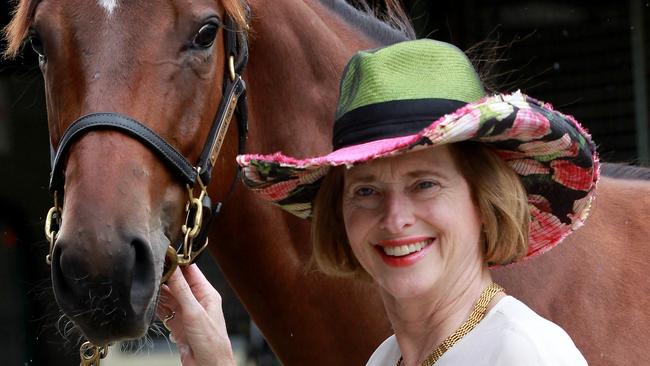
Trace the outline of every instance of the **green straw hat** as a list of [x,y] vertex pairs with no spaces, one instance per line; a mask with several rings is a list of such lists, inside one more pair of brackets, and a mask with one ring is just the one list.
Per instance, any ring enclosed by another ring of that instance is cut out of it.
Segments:
[[478,74],[464,53],[454,46],[443,42],[421,39],[357,53],[348,63],[343,73],[333,132],[333,152],[323,156],[300,159],[277,153],[269,155],[250,154],[238,156],[237,161],[243,167],[244,183],[261,197],[302,218],[309,218],[321,180],[332,166],[344,165],[349,167],[379,158],[393,156],[428,147],[470,140],[487,144],[519,175],[528,195],[531,215],[528,257],[548,250],[581,225],[587,217],[599,175],[599,164],[595,146],[589,135],[574,118],[554,110],[551,105],[538,101],[519,92],[486,96]]

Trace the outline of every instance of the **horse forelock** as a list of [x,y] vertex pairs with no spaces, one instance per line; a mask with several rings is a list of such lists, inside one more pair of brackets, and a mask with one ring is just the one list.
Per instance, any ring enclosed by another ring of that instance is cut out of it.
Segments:
[[20,0],[19,4],[14,8],[12,18],[8,25],[3,30],[3,35],[7,43],[7,47],[3,53],[4,57],[9,58],[15,57],[19,52],[23,42],[26,37],[32,22],[35,9],[38,4],[42,0]]
[[244,31],[248,31],[248,20],[246,8],[248,7],[246,0],[222,0],[222,5],[227,15],[232,19],[233,19],[238,29],[236,30]]

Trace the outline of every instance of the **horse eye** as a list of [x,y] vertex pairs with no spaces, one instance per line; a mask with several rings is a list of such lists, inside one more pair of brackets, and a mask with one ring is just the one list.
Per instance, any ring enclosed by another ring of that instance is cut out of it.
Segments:
[[31,46],[34,51],[38,56],[39,65],[42,67],[45,64],[46,60],[45,52],[43,43],[41,39],[37,36],[35,35],[30,35],[29,37],[29,41]]
[[33,50],[40,56],[42,57],[45,55],[44,48],[43,44],[41,40],[38,36],[33,35],[29,37],[29,41]]
[[193,45],[198,48],[208,48],[212,46],[216,38],[218,30],[218,26],[214,24],[209,23],[202,26],[196,35],[193,41]]

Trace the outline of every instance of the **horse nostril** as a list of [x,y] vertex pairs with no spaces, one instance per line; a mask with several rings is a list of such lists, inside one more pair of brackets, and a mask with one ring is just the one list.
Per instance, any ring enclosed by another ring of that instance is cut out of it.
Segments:
[[89,291],[96,280],[96,263],[94,266],[87,251],[77,246],[72,246],[71,243],[63,239],[59,239],[53,250],[51,268],[52,283],[56,300],[64,309],[76,308],[83,305],[88,299]]
[[63,272],[61,262],[61,253],[62,251],[60,246],[55,246],[53,250],[52,256],[51,267],[51,274],[54,288],[56,293],[60,293],[61,295],[72,292],[70,287],[65,279],[66,277]]
[[155,273],[153,261],[153,256],[149,244],[145,241],[139,238],[135,238],[131,241],[131,245],[134,255],[134,267],[132,273],[131,294],[131,303],[135,311],[145,311],[147,306],[149,305],[150,299],[155,288],[154,282]]

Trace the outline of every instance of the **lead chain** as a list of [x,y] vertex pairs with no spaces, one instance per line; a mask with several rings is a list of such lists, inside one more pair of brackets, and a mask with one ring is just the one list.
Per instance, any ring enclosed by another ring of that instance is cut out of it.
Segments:
[[80,349],[81,366],[100,366],[100,361],[107,356],[108,352],[108,346],[97,346],[87,341],[88,342],[83,343]]
[[48,239],[49,247],[48,253],[46,256],[46,263],[51,266],[52,255],[55,243],[57,238],[57,234],[60,228],[61,224],[61,209],[59,206],[57,196],[57,192],[54,192],[54,205],[48,212],[46,217],[45,226],[45,234],[47,241]]

